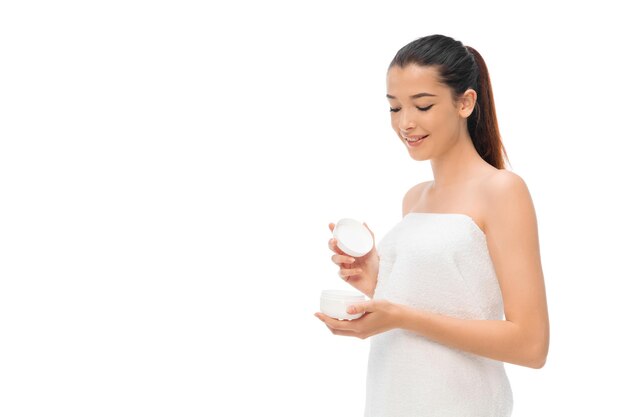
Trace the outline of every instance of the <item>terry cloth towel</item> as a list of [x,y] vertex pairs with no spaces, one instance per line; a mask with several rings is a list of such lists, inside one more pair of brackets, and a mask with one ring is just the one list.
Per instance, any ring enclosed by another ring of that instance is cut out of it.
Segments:
[[[494,320],[500,320],[504,317],[501,291],[488,249],[486,236],[469,215],[458,213],[426,213],[410,212],[385,235],[377,245],[380,262],[378,280],[373,299],[384,299],[427,311],[459,318]],[[410,331],[396,328],[370,337],[370,348],[367,371],[365,417],[509,417],[513,407],[513,396],[503,362],[494,360],[440,344]]]

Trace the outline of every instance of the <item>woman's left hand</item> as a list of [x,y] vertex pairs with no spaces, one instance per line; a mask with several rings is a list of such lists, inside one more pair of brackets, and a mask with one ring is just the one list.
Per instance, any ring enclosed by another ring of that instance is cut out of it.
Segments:
[[365,313],[357,319],[349,320],[341,320],[330,317],[320,312],[314,314],[325,323],[331,332],[336,335],[349,336],[357,337],[363,339],[399,327],[400,313],[401,309],[399,305],[384,299],[373,299],[366,302],[350,304],[347,308],[347,313],[352,314],[363,312]]

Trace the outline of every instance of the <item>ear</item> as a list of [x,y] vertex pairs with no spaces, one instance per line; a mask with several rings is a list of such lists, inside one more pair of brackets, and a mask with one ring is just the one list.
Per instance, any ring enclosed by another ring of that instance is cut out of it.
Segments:
[[464,118],[468,118],[472,113],[477,102],[477,95],[476,91],[472,89],[468,89],[459,100],[460,105],[459,110],[459,115]]

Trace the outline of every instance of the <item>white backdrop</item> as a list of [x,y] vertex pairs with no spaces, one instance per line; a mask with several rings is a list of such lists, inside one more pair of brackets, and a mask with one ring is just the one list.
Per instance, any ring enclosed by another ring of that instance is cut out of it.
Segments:
[[292,416],[359,416],[363,413],[369,340],[335,336],[315,317],[322,288],[351,289],[339,277],[328,247],[329,223],[348,216],[367,222],[379,241],[401,217],[401,198],[409,186],[432,178],[430,163],[413,161],[391,129],[385,89],[386,66],[399,48],[420,36],[441,32],[479,50],[489,67],[502,137],[514,171],[527,181],[537,212],[551,327],[550,351],[545,367],[539,370],[506,364],[514,395],[514,416],[613,415],[623,407],[623,303],[625,212],[622,172],[624,75],[624,25],[612,2],[593,1],[593,6],[525,2],[520,6],[475,2],[398,2],[375,6],[357,2],[194,2],[180,1],[2,2],[0,22],[0,416]]

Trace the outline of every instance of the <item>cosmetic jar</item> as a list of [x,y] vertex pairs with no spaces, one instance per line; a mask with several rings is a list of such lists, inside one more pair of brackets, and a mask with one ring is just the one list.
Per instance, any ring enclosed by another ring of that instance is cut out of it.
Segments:
[[321,312],[336,319],[344,319],[351,320],[361,317],[364,313],[349,314],[346,310],[350,305],[362,303],[366,300],[364,295],[358,292],[345,290],[323,290],[320,299],[320,308]]
[[348,255],[355,257],[360,257],[365,255],[370,252],[374,244],[374,240],[370,232],[365,225],[358,221],[350,218],[341,218],[336,224],[333,230],[333,238],[336,239],[338,248]]

